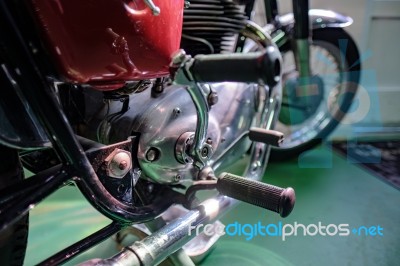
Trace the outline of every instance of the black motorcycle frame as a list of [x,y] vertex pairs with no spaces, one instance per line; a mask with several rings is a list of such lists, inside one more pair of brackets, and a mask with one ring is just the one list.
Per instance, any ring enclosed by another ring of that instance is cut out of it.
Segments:
[[[278,38],[274,40],[276,44],[280,47],[285,43],[286,39],[286,33],[291,35],[291,39],[294,43],[298,40],[303,40],[307,43],[310,36],[309,13],[309,0],[292,0],[292,4],[294,23],[293,29],[283,29],[285,34]],[[278,17],[279,13],[278,4],[277,0],[264,0],[265,16],[267,23],[275,26],[275,29],[282,29]],[[309,62],[308,54],[304,55],[300,54],[297,56],[301,56],[306,57],[298,59],[298,61],[302,61],[304,64],[298,67],[301,73],[305,73],[304,76],[307,76],[309,72]],[[245,15],[251,18],[255,3],[256,0],[249,0],[245,2]],[[240,35],[236,44],[236,51],[243,51],[245,43],[245,37]]]
[[[308,10],[309,12],[309,0],[292,0],[292,4],[294,19],[295,23],[293,31],[293,35],[295,39],[306,39],[310,36],[309,17]],[[277,18],[279,12],[277,0],[264,0],[265,13],[266,17],[265,17],[268,24],[273,24],[279,28],[279,21]],[[252,14],[256,0],[250,0],[246,1],[245,8],[245,14],[250,18]],[[244,46],[244,38],[239,38],[236,46],[238,51],[238,49],[242,50]]]

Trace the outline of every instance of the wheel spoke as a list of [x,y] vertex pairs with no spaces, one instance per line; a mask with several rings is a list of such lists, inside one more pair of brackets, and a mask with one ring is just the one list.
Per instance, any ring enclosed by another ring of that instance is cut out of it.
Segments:
[[[310,48],[310,70],[311,74],[317,76],[322,79],[322,93],[319,106],[316,109],[314,113],[297,124],[287,125],[280,122],[279,129],[285,133],[286,140],[283,146],[289,148],[309,141],[317,136],[321,129],[321,126],[325,127],[328,124],[326,119],[331,119],[336,109],[331,110],[330,106],[336,106],[338,101],[338,97],[334,97],[329,105],[327,101],[332,97],[332,93],[341,93],[349,89],[345,86],[340,85],[347,80],[346,74],[348,65],[340,66],[340,52],[338,47],[333,44],[326,41],[314,40]],[[291,79],[299,74],[293,71],[295,64],[293,51],[289,51],[284,54],[283,72],[285,73],[284,78]],[[282,103],[282,108],[291,108],[294,110],[307,112],[308,106],[302,104],[292,103],[286,101]]]

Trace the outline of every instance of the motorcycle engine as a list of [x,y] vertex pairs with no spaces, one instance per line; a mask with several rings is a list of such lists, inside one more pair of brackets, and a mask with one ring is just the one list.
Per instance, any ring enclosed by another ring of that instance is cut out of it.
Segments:
[[[194,167],[190,158],[184,157],[196,129],[197,117],[195,106],[185,87],[178,85],[167,86],[159,96],[153,97],[150,89],[136,90],[132,93],[128,92],[122,103],[118,98],[114,100],[109,99],[102,103],[102,96],[90,89],[84,90],[85,100],[87,106],[85,124],[82,134],[84,137],[108,144],[126,140],[130,136],[135,135],[139,136],[137,159],[144,177],[157,183],[166,184],[177,184],[199,178],[201,174],[198,169]],[[210,87],[211,91],[217,95],[218,101],[212,105],[209,115],[207,139],[212,154],[209,156],[208,165],[219,171],[238,159],[249,149],[251,142],[247,139],[240,138],[254,123],[258,112],[258,86],[254,84],[234,83],[215,83]],[[191,0],[189,8],[185,9],[181,47],[190,55],[232,52],[239,32],[246,26],[247,18],[240,5],[231,0]],[[238,141],[233,150],[230,146]],[[148,88],[153,85],[145,83]],[[223,157],[223,162],[218,161]]]
[[[185,86],[177,85],[166,86],[164,92],[155,98],[151,96],[151,91],[147,90],[129,96],[128,107],[122,112],[123,104],[119,101],[109,101],[96,111],[96,116],[90,119],[89,133],[86,137],[94,139],[95,134],[106,143],[113,143],[125,140],[130,136],[135,135],[139,137],[139,141],[137,149],[137,159],[145,178],[161,184],[177,184],[195,179],[202,179],[202,174],[208,174],[194,167],[191,157],[187,156],[187,150],[190,146],[196,129],[197,119],[196,108]],[[256,84],[234,83],[224,82],[226,83],[213,83],[212,88],[213,93],[218,96],[218,102],[212,105],[208,117],[207,142],[209,146],[208,165],[219,171],[225,169],[227,165],[237,161],[249,149],[251,142],[246,138],[240,138],[255,122],[257,110],[257,100],[258,90]],[[238,139],[241,139],[233,149],[229,148]],[[85,98],[93,98],[89,93]],[[223,156],[223,161],[218,160]]]
[[247,19],[242,7],[231,0],[191,0],[189,8],[184,10],[182,39],[181,46],[187,53],[193,56],[199,54],[208,54],[229,52],[233,52],[233,48],[238,34],[246,24]]

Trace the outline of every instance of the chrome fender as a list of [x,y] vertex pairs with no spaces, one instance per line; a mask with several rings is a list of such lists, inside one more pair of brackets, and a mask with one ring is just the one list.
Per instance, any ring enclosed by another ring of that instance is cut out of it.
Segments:
[[[352,18],[336,12],[330,10],[316,9],[309,9],[309,16],[312,29],[329,28],[343,28],[349,26],[354,22]],[[294,23],[294,18],[293,13],[289,13],[279,17],[279,21],[282,26],[288,26]]]

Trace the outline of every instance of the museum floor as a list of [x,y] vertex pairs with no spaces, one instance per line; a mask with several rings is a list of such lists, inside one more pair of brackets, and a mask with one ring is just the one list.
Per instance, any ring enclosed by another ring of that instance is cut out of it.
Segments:
[[[283,241],[280,237],[258,236],[247,242],[244,236],[223,236],[218,242],[215,249],[203,262],[202,266],[221,265],[389,265],[399,265],[400,235],[400,195],[399,191],[333,151],[328,147],[324,146],[305,155],[301,159],[282,163],[270,163],[263,181],[284,187],[291,186],[295,189],[297,200],[294,211],[287,219],[281,219],[278,215],[250,205],[242,203],[224,217],[221,221],[226,224],[237,222],[244,224],[257,224],[260,220],[262,224],[281,223],[324,224],[349,224],[351,228],[363,226],[380,226],[383,230],[383,236],[359,235],[352,233],[348,236],[292,236]],[[25,265],[34,265],[53,253],[106,225],[108,221],[91,207],[74,187],[66,187],[47,199],[31,212],[29,241]],[[96,257],[108,257],[115,253],[113,240],[109,240],[73,260],[68,264],[74,264]]]

